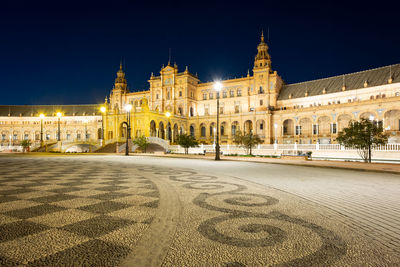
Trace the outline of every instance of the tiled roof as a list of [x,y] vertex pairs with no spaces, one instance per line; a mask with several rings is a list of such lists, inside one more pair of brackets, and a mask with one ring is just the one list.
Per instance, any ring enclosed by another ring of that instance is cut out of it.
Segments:
[[308,96],[322,95],[325,87],[326,94],[338,92],[342,92],[343,82],[346,87],[346,91],[357,89],[364,88],[364,83],[367,81],[369,87],[388,84],[388,80],[391,72],[392,83],[400,82],[400,64],[393,65],[377,68],[359,72],[337,76],[305,82],[284,85],[281,90],[279,95],[278,100],[284,100],[289,99],[290,93],[292,98],[296,98],[305,97],[305,93],[308,92]]
[[0,105],[0,116],[25,116],[23,117],[32,116],[38,116],[42,113],[46,116],[56,116],[56,112],[61,112],[65,116],[84,116],[101,115],[99,108],[100,108],[100,105],[92,104],[87,105]]

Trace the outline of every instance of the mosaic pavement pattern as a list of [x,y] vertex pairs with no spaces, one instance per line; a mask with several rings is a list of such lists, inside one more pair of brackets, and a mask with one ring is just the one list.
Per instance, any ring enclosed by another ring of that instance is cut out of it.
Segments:
[[336,221],[337,214],[318,205],[281,191],[225,176],[212,174],[212,170],[205,170],[201,173],[193,170],[182,162],[181,167],[164,167],[146,164],[140,157],[85,156],[81,157],[12,158],[0,158],[0,236],[0,266],[205,266],[400,266],[399,255],[383,251],[366,237]]
[[28,160],[18,159],[0,159],[0,229],[0,266],[17,266],[21,264],[32,266],[63,266],[69,263],[75,266],[115,266],[130,253],[136,243],[153,219],[159,203],[159,192],[152,182],[127,166],[120,166],[100,162],[89,164],[85,160],[35,159]]

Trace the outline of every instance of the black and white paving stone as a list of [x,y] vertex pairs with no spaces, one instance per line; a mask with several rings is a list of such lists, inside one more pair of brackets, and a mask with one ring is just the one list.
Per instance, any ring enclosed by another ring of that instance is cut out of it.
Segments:
[[[351,218],[344,222],[343,215],[316,203],[281,190],[216,172],[214,163],[210,163],[175,159],[167,160],[147,157],[101,156],[78,156],[10,157],[0,156],[0,266],[7,266],[327,266],[395,266],[400,264],[399,254],[376,245],[375,241],[353,226]],[[248,176],[257,171],[253,165],[249,164]]]

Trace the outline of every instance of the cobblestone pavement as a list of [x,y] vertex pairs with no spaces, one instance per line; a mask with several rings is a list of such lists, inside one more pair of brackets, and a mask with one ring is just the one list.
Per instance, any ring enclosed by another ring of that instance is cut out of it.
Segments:
[[192,162],[175,159],[168,163],[149,158],[114,156],[78,156],[76,157],[0,158],[0,265],[9,266],[25,265],[30,266],[207,266],[355,266],[368,265],[373,266],[400,265],[400,258],[398,254],[377,245],[375,241],[357,229],[349,227],[352,221],[327,208],[286,192],[221,174],[216,174],[212,167],[201,169]]

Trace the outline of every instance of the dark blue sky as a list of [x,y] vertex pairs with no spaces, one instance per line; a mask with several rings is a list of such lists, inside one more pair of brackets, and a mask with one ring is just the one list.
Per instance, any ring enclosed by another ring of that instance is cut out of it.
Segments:
[[168,63],[168,49],[172,48],[172,61],[177,63],[181,72],[188,64],[190,72],[197,73],[202,81],[209,81],[215,78],[231,78],[244,76],[251,69],[262,29],[270,29],[269,48],[273,66],[287,83],[292,83],[369,69],[400,62],[398,8],[389,2],[378,2],[374,4],[321,1],[324,5],[299,1],[295,4],[282,1],[253,1],[211,3],[190,1],[141,4],[114,0],[112,5],[102,5],[98,2],[90,3],[57,2],[41,4],[19,1],[6,1],[0,5],[0,83],[1,93],[0,104],[68,104],[101,103],[112,88],[121,56],[124,60],[129,87],[135,91],[148,89],[147,81],[151,72],[158,74],[162,65]]

